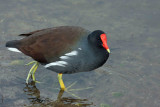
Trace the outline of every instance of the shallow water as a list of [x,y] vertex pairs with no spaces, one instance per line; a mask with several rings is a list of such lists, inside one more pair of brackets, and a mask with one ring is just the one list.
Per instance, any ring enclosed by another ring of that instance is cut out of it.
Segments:
[[[160,1],[158,0],[115,0],[114,1],[110,0],[87,0],[89,1],[82,0],[78,1],[72,0],[33,0],[7,0],[3,1],[1,0],[0,3],[0,66],[0,106],[5,107],[16,106],[25,106],[29,107],[40,106],[55,106],[74,107],[78,106],[117,107],[160,107],[160,92],[159,94],[160,86],[160,72],[159,68],[160,64],[160,20]],[[22,54],[10,52],[5,48],[5,42],[14,39],[18,39],[17,34],[24,33],[48,27],[60,26],[63,25],[74,25],[83,27],[90,30],[101,29],[108,33],[108,44],[111,50],[111,54],[106,64],[102,67],[92,72],[63,75],[63,78],[66,86],[68,86],[76,81],[77,83],[72,87],[75,89],[79,88],[92,87],[91,89],[73,92],[76,97],[66,92],[59,92],[59,86],[56,73],[47,70],[42,66],[39,67],[36,75],[37,80],[41,82],[35,84],[32,82],[27,85],[25,83],[26,76],[31,66],[25,66],[25,64],[33,60],[31,58]]]

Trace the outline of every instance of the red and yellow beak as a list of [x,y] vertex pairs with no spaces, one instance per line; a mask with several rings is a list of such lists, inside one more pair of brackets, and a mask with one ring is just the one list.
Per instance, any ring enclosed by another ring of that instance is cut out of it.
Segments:
[[110,52],[110,50],[107,44],[107,38],[106,34],[101,34],[100,37],[102,41],[103,44],[102,45],[108,52],[109,54]]

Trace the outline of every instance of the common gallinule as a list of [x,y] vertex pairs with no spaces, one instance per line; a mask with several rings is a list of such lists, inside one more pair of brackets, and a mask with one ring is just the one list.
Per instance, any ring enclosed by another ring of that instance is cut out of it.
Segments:
[[91,32],[81,27],[73,26],[59,26],[61,27],[56,27],[39,30],[24,34],[20,34],[19,36],[23,36],[26,37],[20,40],[16,40],[10,41],[6,43],[6,47],[11,51],[23,53],[33,58],[35,61],[28,64],[28,65],[34,63],[28,74],[28,76],[26,80],[26,83],[28,83],[29,78],[32,74],[33,81],[36,81],[34,75],[37,68],[40,62],[46,68],[53,71],[58,73],[58,79],[62,90],[66,90],[65,86],[62,79],[62,74],[69,74],[73,73],[90,71],[95,69],[103,65],[107,60],[109,56],[110,51],[108,46],[107,43],[107,39],[106,35],[103,31],[99,30],[94,30],[96,31]]

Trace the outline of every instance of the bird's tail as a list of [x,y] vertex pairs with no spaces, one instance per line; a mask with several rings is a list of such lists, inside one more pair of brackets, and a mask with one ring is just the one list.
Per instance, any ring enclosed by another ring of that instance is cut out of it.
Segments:
[[8,50],[16,52],[22,52],[18,50],[19,42],[18,40],[11,40],[13,41],[8,41],[6,44],[6,48],[7,46]]
[[11,40],[13,41],[9,41],[6,43],[6,47],[9,47],[16,48],[19,42],[17,41],[19,40]]

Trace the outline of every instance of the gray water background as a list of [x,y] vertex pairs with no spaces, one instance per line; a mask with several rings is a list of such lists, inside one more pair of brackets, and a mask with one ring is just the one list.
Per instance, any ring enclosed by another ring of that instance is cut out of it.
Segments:
[[[10,107],[27,106],[33,107],[37,106],[74,107],[78,105],[82,106],[105,107],[160,107],[160,52],[160,0],[92,0],[1,0],[0,3],[0,106],[5,107]],[[91,89],[72,92],[81,98],[77,98],[65,92],[61,98],[57,98],[59,92],[60,91],[54,88],[59,88],[59,86],[56,73],[45,69],[42,65],[39,67],[36,73],[36,79],[42,83],[31,83],[27,86],[25,82],[26,77],[31,66],[24,66],[27,63],[33,60],[29,57],[21,54],[8,51],[5,46],[6,41],[17,39],[19,34],[50,27],[61,26],[64,25],[74,25],[83,27],[91,31],[98,29],[100,29],[106,32],[108,36],[108,44],[111,50],[111,54],[106,64],[102,67],[91,72],[66,75],[63,76],[64,81],[66,86],[68,86],[74,82],[77,81],[73,88],[77,88],[94,87]]]

